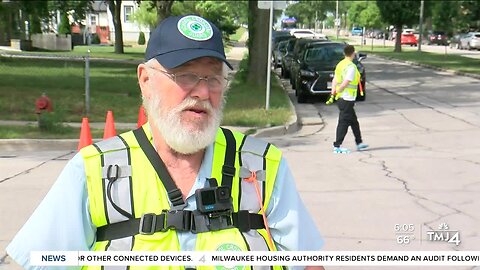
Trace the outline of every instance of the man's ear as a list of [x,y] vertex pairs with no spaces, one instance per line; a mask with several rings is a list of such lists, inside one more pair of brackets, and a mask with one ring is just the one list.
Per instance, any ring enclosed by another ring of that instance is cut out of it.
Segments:
[[140,89],[142,93],[142,96],[147,97],[149,96],[149,89],[150,89],[148,84],[149,84],[150,77],[149,76],[148,67],[144,64],[143,63],[138,65],[137,70],[138,84],[139,82]]

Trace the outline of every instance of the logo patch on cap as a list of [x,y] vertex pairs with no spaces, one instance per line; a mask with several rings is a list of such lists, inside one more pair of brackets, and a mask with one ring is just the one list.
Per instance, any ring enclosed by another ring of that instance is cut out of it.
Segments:
[[204,41],[210,39],[213,35],[213,30],[209,22],[202,18],[194,15],[189,15],[191,16],[186,16],[180,19],[177,24],[178,29],[181,34],[190,39],[198,41]]

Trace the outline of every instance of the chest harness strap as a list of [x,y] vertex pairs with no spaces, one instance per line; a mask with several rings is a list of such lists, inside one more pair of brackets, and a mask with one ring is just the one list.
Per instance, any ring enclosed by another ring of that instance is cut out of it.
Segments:
[[[196,224],[195,220],[202,220],[194,218],[198,213],[198,211],[183,210],[186,204],[179,189],[168,172],[164,163],[148,139],[142,127],[133,131],[134,135],[145,154],[160,178],[167,192],[169,199],[172,204],[172,210],[163,210],[161,214],[147,213],[143,214],[141,218],[131,218],[122,222],[108,224],[97,228],[96,241],[102,241],[118,239],[139,234],[146,235],[151,235],[157,232],[164,232],[171,229],[179,231],[189,231],[193,233],[198,233],[210,231],[209,227],[204,224]],[[234,166],[236,151],[236,145],[234,136],[230,130],[222,128],[227,143],[224,164],[222,168],[222,184],[231,188],[233,179],[236,170]],[[254,229],[264,229],[265,225],[261,214],[251,213],[247,210],[241,210],[231,214],[233,226],[244,232]]]

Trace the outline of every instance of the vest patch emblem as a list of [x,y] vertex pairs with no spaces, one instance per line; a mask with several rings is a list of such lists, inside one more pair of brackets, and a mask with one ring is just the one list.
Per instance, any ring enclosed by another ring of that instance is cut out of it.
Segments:
[[[216,251],[242,251],[242,250],[238,245],[231,243],[224,243],[217,247]],[[215,266],[215,269],[218,270],[242,270],[246,267],[244,266]]]

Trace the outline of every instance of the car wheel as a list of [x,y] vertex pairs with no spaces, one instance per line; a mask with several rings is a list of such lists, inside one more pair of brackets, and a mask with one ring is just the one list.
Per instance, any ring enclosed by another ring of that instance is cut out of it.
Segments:
[[305,93],[299,92],[297,96],[297,102],[300,103],[306,103],[307,101],[307,97]]
[[468,44],[467,42],[467,50],[471,50],[472,49],[469,42]]
[[303,91],[302,90],[302,86],[296,83],[295,91],[297,96],[297,99],[298,103],[306,103],[307,99],[307,94]]

